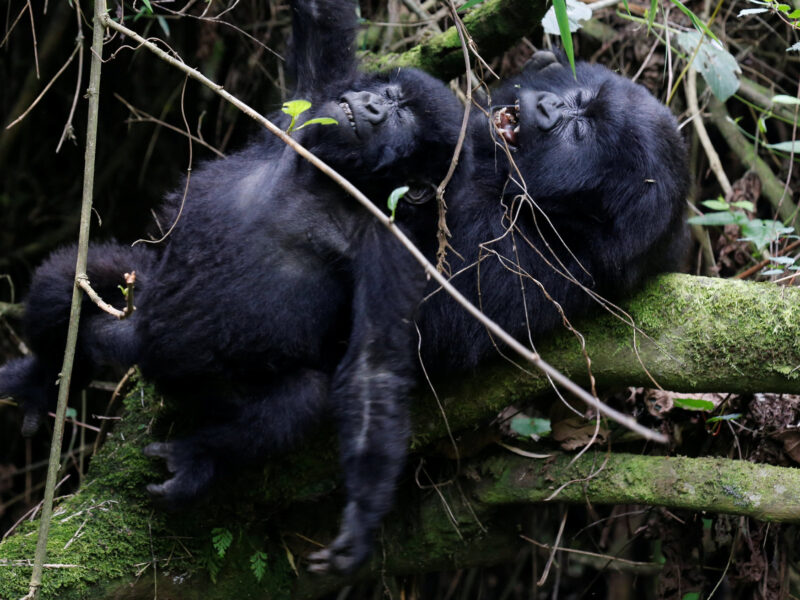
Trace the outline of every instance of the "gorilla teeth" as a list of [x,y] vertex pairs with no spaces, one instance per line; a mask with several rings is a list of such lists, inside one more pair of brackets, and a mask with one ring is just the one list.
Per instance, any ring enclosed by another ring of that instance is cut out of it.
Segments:
[[343,101],[338,104],[345,114],[347,118],[350,125],[354,132],[358,132],[357,131],[355,120],[352,109],[348,103]]
[[518,135],[520,130],[519,119],[519,107],[517,103],[514,107],[503,107],[496,111],[493,116],[493,123],[496,131],[510,146],[515,147],[518,145]]

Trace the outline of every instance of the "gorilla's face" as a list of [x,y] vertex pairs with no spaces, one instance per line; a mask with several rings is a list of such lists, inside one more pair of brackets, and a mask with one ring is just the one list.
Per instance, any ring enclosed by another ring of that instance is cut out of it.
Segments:
[[679,170],[679,152],[683,147],[674,119],[668,110],[644,88],[600,66],[578,63],[576,81],[570,69],[549,52],[539,52],[522,75],[502,87],[496,95],[491,117],[494,133],[500,142],[508,145],[512,159],[527,191],[537,197],[558,197],[591,192],[606,198],[615,193],[619,182],[626,181],[632,186],[664,176],[673,181],[672,169]]
[[377,181],[389,189],[403,185],[412,185],[410,194],[433,189],[445,176],[458,138],[463,107],[443,83],[419,71],[401,68],[384,75],[361,75],[334,99],[322,105],[315,116],[329,116],[338,120],[338,126],[317,128],[317,140],[311,147],[344,174],[369,190]]

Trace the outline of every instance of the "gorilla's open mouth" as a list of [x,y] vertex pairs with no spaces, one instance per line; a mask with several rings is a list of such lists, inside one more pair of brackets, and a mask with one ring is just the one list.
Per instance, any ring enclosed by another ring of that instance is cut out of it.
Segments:
[[505,106],[500,108],[493,113],[493,122],[496,132],[500,136],[512,147],[516,148],[518,145],[518,135],[520,130],[519,119],[519,104],[518,102],[513,106]]
[[342,110],[347,118],[351,128],[352,128],[353,132],[357,134],[357,129],[355,119],[352,108],[345,100],[339,102],[339,106]]

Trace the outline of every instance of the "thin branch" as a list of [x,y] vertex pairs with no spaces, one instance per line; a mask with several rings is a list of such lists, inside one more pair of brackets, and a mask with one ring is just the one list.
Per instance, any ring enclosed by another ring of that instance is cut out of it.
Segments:
[[48,83],[42,91],[26,110],[17,118],[5,127],[6,130],[10,129],[19,122],[25,118],[28,114],[39,102],[58,78],[66,69],[72,61],[82,45],[77,44],[70,56],[61,68]]
[[249,106],[200,73],[125,26],[113,20],[105,13],[101,18],[103,24],[129,37],[161,58],[212,90],[255,120],[293,149],[302,157],[328,176],[354,198],[398,239],[429,275],[469,313],[486,327],[490,332],[524,358],[546,373],[557,383],[612,420],[647,439],[661,443],[668,443],[667,436],[644,427],[634,419],[604,404],[543,360],[540,355],[529,350],[467,300],[436,268],[394,223],[358,189],[327,164],[314,155],[278,127]]
[[43,570],[51,521],[56,480],[60,466],[60,456],[69,391],[77,341],[82,299],[82,292],[77,280],[86,274],[89,238],[92,210],[92,201],[98,122],[100,81],[104,32],[103,19],[107,11],[105,0],[95,0],[93,30],[92,55],[89,86],[87,93],[89,97],[82,201],[77,259],[76,264],[76,284],[73,289],[66,343],[59,385],[55,420],[51,444],[48,470],[37,542],[28,593],[24,599],[37,600],[42,583]]
[[123,320],[132,315],[135,310],[134,301],[134,287],[136,279],[135,271],[130,273],[124,273],[124,279],[126,284],[123,293],[126,299],[126,307],[122,310],[117,309],[103,300],[97,292],[91,287],[89,279],[86,274],[78,274],[76,278],[77,285],[86,293],[88,298],[102,310],[120,320]]
[[436,268],[440,273],[445,272],[446,266],[448,275],[451,274],[446,258],[447,250],[450,249],[455,252],[448,240],[451,236],[446,220],[447,206],[444,196],[445,190],[456,170],[467,133],[472,103],[472,88],[469,76],[471,69],[467,40],[468,36],[459,17],[454,2],[450,0],[448,4],[458,32],[464,57],[466,78],[465,92],[466,98],[461,127],[452,158],[447,173],[437,189],[436,194],[438,210],[437,239],[438,243]]
[[26,4],[28,8],[28,13],[29,13],[32,37],[35,67],[36,71],[36,75],[37,79],[40,78],[39,64],[38,55],[38,44],[36,36],[34,16],[33,12],[33,8],[30,0],[27,0]]
[[689,110],[692,117],[692,122],[700,142],[709,160],[709,167],[715,175],[726,197],[729,196],[732,190],[732,186],[725,172],[718,154],[716,151],[704,125],[698,101],[696,81],[697,75],[696,70],[692,68],[689,72],[686,82],[686,97]]
[[76,1],[75,6],[75,11],[78,30],[78,34],[76,38],[76,44],[78,48],[78,71],[76,79],[76,85],[72,103],[68,117],[63,129],[60,139],[55,151],[58,154],[64,141],[68,138],[75,139],[73,124],[73,119],[80,95],[80,89],[82,81],[84,56],[83,49],[84,38],[82,24],[82,16],[80,8],[80,4]]
[[133,106],[117,93],[113,96],[124,104],[133,116],[125,122],[132,123],[145,123],[149,122],[186,136],[192,141],[196,142],[208,149],[221,158],[225,158],[225,154],[201,138],[192,134],[189,129],[182,129],[147,113]]

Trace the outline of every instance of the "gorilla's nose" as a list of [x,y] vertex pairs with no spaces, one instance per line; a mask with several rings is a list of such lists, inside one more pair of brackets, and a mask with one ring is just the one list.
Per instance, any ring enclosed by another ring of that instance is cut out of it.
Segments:
[[553,93],[542,91],[536,91],[525,94],[521,100],[523,101],[522,114],[522,119],[532,119],[535,126],[542,130],[546,131],[552,129],[559,121],[563,115],[563,103],[560,97]]
[[374,125],[381,123],[387,118],[389,109],[388,103],[380,96],[374,93],[367,91],[360,91],[358,92],[349,92],[344,94],[343,98],[351,107],[356,119],[363,119]]

